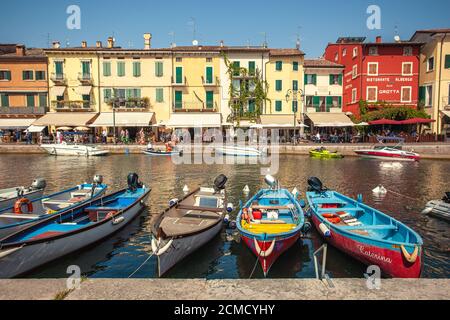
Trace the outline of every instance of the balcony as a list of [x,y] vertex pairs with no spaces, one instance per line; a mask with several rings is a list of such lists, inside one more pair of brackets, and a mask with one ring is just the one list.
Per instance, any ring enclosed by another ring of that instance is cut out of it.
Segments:
[[256,74],[256,71],[245,71],[241,70],[238,72],[234,72],[232,76],[232,78],[237,79],[251,79],[255,78]]
[[442,105],[446,110],[450,110],[450,96],[448,97],[443,97],[442,100]]
[[94,102],[92,101],[86,101],[88,100],[83,101],[79,100],[81,101],[52,101],[52,106],[56,111],[69,112],[87,112],[94,111]]
[[78,79],[81,83],[86,84],[92,84],[92,75],[89,73],[79,73],[78,75]]
[[67,80],[66,77],[67,76],[63,73],[52,73],[50,79],[56,84],[65,84]]
[[173,105],[172,111],[176,113],[189,112],[200,112],[213,113],[218,112],[218,107],[217,102],[208,105],[207,103],[195,102],[175,102]]
[[182,78],[182,82],[177,81],[175,80],[178,80],[173,77],[171,77],[171,82],[172,86],[176,87],[177,86],[186,86],[187,82],[185,77]]
[[44,115],[46,112],[47,107],[0,107],[0,114],[5,115]]
[[109,105],[117,110],[117,109],[124,110],[128,110],[132,111],[133,110],[137,111],[138,110],[140,111],[146,109],[150,107],[150,102],[148,98],[144,97],[145,98],[131,98],[127,99],[123,98],[118,98],[112,99],[108,101],[108,105]]
[[220,86],[220,81],[218,77],[215,77],[211,80],[213,81],[207,81],[203,75],[201,78],[202,80],[203,86],[207,87],[211,87]]

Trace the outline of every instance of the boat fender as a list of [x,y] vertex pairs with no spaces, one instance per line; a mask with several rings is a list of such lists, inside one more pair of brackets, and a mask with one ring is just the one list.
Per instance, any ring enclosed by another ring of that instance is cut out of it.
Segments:
[[330,229],[324,224],[322,222],[319,226],[319,228],[322,233],[325,237],[331,237],[331,233]]
[[164,254],[172,245],[173,241],[173,239],[171,239],[165,246],[155,252],[155,254],[159,256]]
[[303,210],[306,206],[306,204],[305,200],[301,199],[299,202],[299,203],[302,209],[303,207]]
[[155,238],[153,236],[152,239],[151,244],[152,252],[155,254],[157,254],[158,248],[157,242]]
[[275,246],[276,241],[274,239],[272,242],[270,246],[267,250],[263,251],[261,249],[256,239],[254,237],[254,243],[256,251],[258,255],[258,256],[263,257],[269,257],[272,253]]
[[183,192],[186,194],[189,193],[189,188],[186,184],[183,188]]
[[236,221],[233,220],[229,222],[228,227],[231,229],[236,229],[237,225],[236,226]]
[[118,219],[113,219],[112,221],[113,225],[116,225],[121,223],[126,219],[122,216],[120,217],[116,218]]
[[244,193],[247,194],[250,192],[250,189],[248,185],[245,185],[244,189],[243,190]]
[[234,205],[232,203],[228,203],[227,205],[227,209],[226,207],[228,213],[231,213],[234,209]]
[[173,198],[175,199],[171,199],[169,202],[169,206],[171,207],[177,204],[179,200],[178,198]]
[[305,235],[306,234],[310,231],[312,227],[310,222],[305,222],[303,226],[302,227],[302,231]]
[[229,214],[226,214],[223,220],[224,223],[228,224],[230,220],[230,218]]
[[400,245],[401,249],[403,255],[408,262],[413,264],[414,263],[416,262],[418,256],[419,250],[418,246],[415,246],[415,248],[412,254],[409,254],[404,245]]
[[22,206],[26,205],[27,207],[28,213],[32,213],[33,211],[33,205],[31,201],[27,198],[21,198],[17,200],[14,205],[14,213],[17,214],[23,214]]

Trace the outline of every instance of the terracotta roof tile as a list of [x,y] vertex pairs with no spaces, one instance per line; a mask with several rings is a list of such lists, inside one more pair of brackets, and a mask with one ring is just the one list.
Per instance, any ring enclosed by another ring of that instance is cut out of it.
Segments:
[[304,54],[304,52],[298,49],[289,49],[283,48],[285,49],[270,49],[270,55],[273,56],[303,56]]
[[344,68],[344,66],[324,59],[305,59],[304,63],[304,67],[308,67],[325,68]]

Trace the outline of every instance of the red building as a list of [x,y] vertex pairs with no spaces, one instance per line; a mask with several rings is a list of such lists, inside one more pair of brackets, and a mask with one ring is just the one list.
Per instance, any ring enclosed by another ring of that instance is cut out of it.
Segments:
[[379,108],[384,103],[399,106],[417,107],[418,101],[419,75],[419,61],[420,43],[400,41],[386,44],[378,36],[375,43],[365,42],[366,38],[360,38],[339,38],[337,42],[328,45],[325,51],[325,59],[345,66],[344,75],[343,112],[352,112],[356,116],[360,115],[359,100],[367,101],[370,108]]

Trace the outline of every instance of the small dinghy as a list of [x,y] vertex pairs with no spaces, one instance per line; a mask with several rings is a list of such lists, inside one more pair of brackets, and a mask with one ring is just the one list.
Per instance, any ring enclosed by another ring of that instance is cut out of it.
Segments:
[[0,211],[0,240],[8,235],[20,230],[37,221],[48,217],[52,214],[71,209],[79,204],[100,196],[106,191],[107,186],[103,184],[103,176],[96,175],[92,184],[86,183],[41,198],[31,199],[26,196],[20,198],[11,206]]
[[422,266],[422,238],[414,231],[402,223],[377,210],[358,201],[345,196],[335,191],[327,190],[319,179],[314,177],[307,180],[309,187],[307,194],[307,199],[312,220],[319,233],[332,245],[365,264],[379,266],[384,274],[397,278],[416,278],[420,277]]
[[422,212],[423,214],[427,214],[447,221],[450,222],[450,192],[446,192],[444,197],[440,200],[434,200],[430,201],[426,204],[425,208]]
[[1,240],[0,251],[0,278],[11,278],[25,273],[56,259],[83,248],[101,240],[120,230],[140,214],[145,206],[145,202],[151,190],[140,184],[137,174],[129,174],[128,179],[128,188],[119,191],[109,195],[81,204],[70,210],[65,210],[46,219],[30,226]]
[[4,189],[0,189],[0,211],[7,208],[12,207],[17,200],[23,197],[25,197],[31,200],[34,200],[42,197],[44,190],[46,186],[46,181],[43,179],[35,179],[29,187],[20,186],[11,188]]
[[64,142],[60,144],[43,144],[39,146],[46,150],[50,155],[61,156],[87,156],[85,157],[94,156],[106,156],[110,151],[102,149],[94,145],[88,145],[68,144]]
[[301,235],[305,223],[304,213],[297,199],[288,190],[280,188],[277,181],[271,176],[266,176],[265,181],[271,188],[261,190],[246,203],[239,213],[237,219],[237,227],[242,239],[250,250],[257,256],[265,276],[267,276],[268,272],[279,256],[295,244]]
[[332,152],[328,150],[324,147],[320,147],[309,151],[310,155],[310,156],[314,158],[329,159],[339,159],[344,158],[344,156],[336,151],[337,152]]
[[226,198],[225,185],[228,179],[224,175],[220,175],[215,179],[213,188],[202,187],[195,190],[180,200],[174,199],[170,201],[170,207],[160,214],[153,218],[152,229],[152,253],[158,257],[158,273],[160,277],[179,262],[186,257],[207,243],[219,233],[222,227],[224,216],[227,210],[226,205]]

